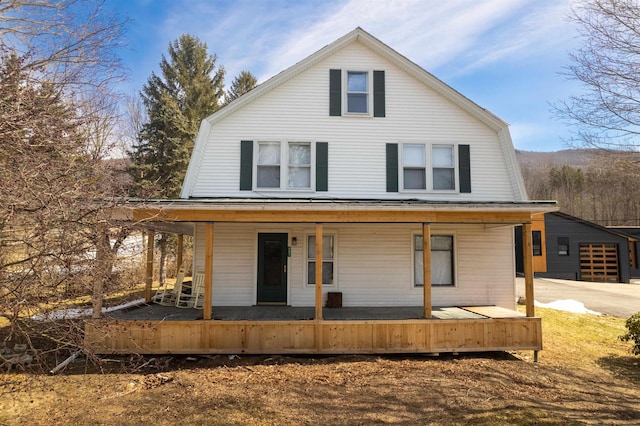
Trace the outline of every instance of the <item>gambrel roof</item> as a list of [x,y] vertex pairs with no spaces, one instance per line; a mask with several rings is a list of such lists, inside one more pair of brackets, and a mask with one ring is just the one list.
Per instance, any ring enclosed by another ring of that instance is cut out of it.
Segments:
[[390,62],[484,124],[497,133],[503,154],[507,160],[509,174],[513,180],[512,184],[518,193],[522,194],[526,200],[526,190],[520,173],[508,128],[508,124],[489,111],[481,107],[421,67],[376,38],[358,26],[352,31],[292,66],[279,73],[219,110],[204,119],[201,124],[184,182],[181,197],[188,198],[190,191],[194,184],[211,127],[221,120],[237,111],[262,96],[278,87],[351,44],[357,42],[362,44],[386,60]]

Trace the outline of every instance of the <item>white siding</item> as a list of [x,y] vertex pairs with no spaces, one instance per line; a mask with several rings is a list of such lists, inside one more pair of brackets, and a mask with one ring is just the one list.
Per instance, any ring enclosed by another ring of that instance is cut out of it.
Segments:
[[[248,306],[255,303],[254,271],[256,244],[254,233],[244,226],[229,224],[214,224],[213,299],[216,305],[229,306]],[[197,271],[204,271],[205,233],[205,224],[197,224],[196,229],[196,234],[194,246],[194,263]]]
[[[328,291],[342,291],[344,306],[422,306],[422,288],[412,286],[412,234],[422,232],[419,225],[358,224],[325,225],[325,233],[334,233],[336,237],[336,286],[324,286],[324,301]],[[515,307],[515,296],[513,246],[513,227],[487,227],[480,225],[448,226],[432,225],[432,234],[455,234],[455,253],[456,285],[452,287],[432,287],[433,306],[476,305],[497,305],[512,309]],[[297,238],[297,245],[292,247],[288,268],[288,304],[295,306],[314,306],[314,287],[306,284],[306,235],[314,233],[315,227],[307,225],[275,225],[215,224],[214,237],[214,270],[213,305],[252,306],[256,301],[257,238],[258,232],[283,232]],[[196,231],[195,256],[197,269],[203,270],[204,246],[204,225],[198,225]]]
[[[239,110],[210,126],[202,126],[203,135],[198,136],[207,144],[199,148],[193,159],[200,166],[191,168],[193,186],[185,192],[189,197],[253,196],[280,197],[379,198],[420,198],[433,200],[496,201],[520,200],[520,195],[512,184],[513,172],[496,132],[450,101],[360,43],[355,42],[256,99]],[[323,141],[329,143],[329,192],[239,191],[240,140],[265,141]],[[386,193],[385,144],[405,142],[436,144],[470,144],[471,154],[472,194],[465,194],[410,192]],[[330,117],[328,112],[329,94],[329,72],[331,68],[359,70],[384,70],[386,82],[386,118],[358,117]]]

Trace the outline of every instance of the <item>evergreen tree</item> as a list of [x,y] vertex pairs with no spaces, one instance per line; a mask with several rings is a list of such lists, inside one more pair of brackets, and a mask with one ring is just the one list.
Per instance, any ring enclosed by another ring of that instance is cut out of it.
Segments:
[[257,83],[257,79],[251,72],[247,71],[243,71],[237,76],[236,76],[225,96],[225,105],[229,103],[253,89]]
[[168,57],[163,56],[160,64],[161,76],[152,73],[142,90],[141,95],[148,119],[143,125],[131,155],[133,162],[132,174],[136,183],[135,195],[173,198],[178,197],[201,120],[219,108],[224,91],[223,87],[224,71],[223,67],[216,68],[217,56],[207,54],[207,45],[194,36],[182,35],[179,39],[169,44]]
[[[135,195],[145,197],[178,198],[201,121],[220,107],[220,101],[224,94],[224,70],[221,66],[216,69],[217,56],[207,53],[207,45],[194,36],[182,35],[168,46],[168,58],[163,55],[160,65],[161,76],[152,73],[140,94],[147,114],[147,120],[142,126],[138,138],[138,142],[131,153]],[[160,282],[164,284],[166,277],[165,265],[169,235],[162,233],[158,241],[160,250],[159,268]]]

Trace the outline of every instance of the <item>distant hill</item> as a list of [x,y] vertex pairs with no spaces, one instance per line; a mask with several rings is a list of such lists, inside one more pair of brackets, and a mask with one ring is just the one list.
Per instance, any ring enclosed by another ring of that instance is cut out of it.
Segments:
[[554,152],[538,152],[516,151],[516,155],[530,199],[545,200],[550,199],[557,200],[560,211],[592,221],[601,225],[636,226],[640,225],[640,152],[609,151],[582,149],[568,149]]

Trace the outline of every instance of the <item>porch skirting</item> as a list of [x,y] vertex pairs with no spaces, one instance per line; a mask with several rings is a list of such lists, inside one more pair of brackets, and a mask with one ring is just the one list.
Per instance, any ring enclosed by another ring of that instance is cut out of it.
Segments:
[[515,350],[542,350],[541,318],[535,317],[518,317],[514,318],[367,320],[242,321],[199,320],[195,321],[108,320],[90,320],[85,327],[85,344],[96,353],[111,354],[319,354],[419,353],[477,352]]

